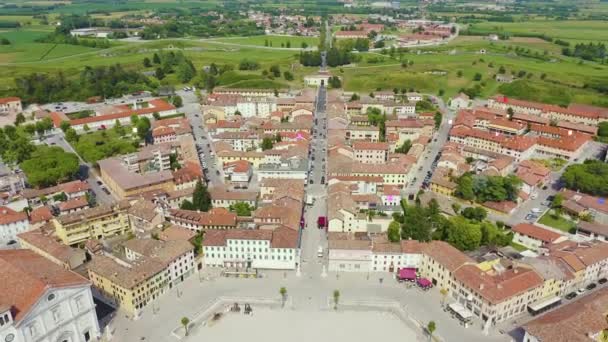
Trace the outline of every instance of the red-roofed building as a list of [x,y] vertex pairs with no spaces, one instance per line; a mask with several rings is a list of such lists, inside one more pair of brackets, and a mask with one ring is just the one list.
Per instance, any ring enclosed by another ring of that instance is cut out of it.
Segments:
[[178,136],[192,134],[192,129],[188,119],[184,117],[178,118],[171,118],[167,119],[157,120],[152,124],[152,135],[155,144],[163,143],[172,142],[176,141]]
[[[68,120],[72,128],[78,131],[83,130],[85,125],[93,130],[110,128],[114,126],[117,120],[123,125],[131,125],[131,116],[146,117],[152,121],[154,118],[153,113],[158,113],[161,117],[176,114],[177,112],[176,107],[162,99],[154,99],[147,102],[145,105],[136,103],[132,106],[124,105],[113,107],[109,114],[96,115],[84,118]],[[62,121],[66,121],[64,117],[58,113],[51,113],[50,117],[53,121],[56,127],[60,127]]]
[[389,144],[385,142],[381,142],[363,141],[359,140],[352,143],[355,160],[367,164],[384,164],[387,160],[389,149]]
[[525,223],[521,223],[511,228],[514,233],[513,241],[530,249],[536,251],[541,247],[547,244],[558,243],[567,240],[567,237],[550,230],[531,224]]
[[[4,337],[12,335],[15,341],[23,341],[22,336],[36,336],[35,339],[41,341],[62,341],[68,338],[75,341],[96,340],[100,335],[99,327],[89,281],[76,273],[65,269],[30,250],[21,249],[0,251],[0,282],[3,286],[0,296],[0,317],[2,317],[2,333]],[[53,321],[50,325],[42,323]]]
[[368,38],[368,34],[365,30],[362,30],[358,31],[338,31],[333,35],[337,39],[358,39],[356,38],[366,39]]
[[17,234],[25,232],[29,230],[30,226],[28,216],[25,212],[17,212],[7,207],[0,207],[0,247],[17,240],[16,239]]
[[5,98],[0,98],[0,115],[11,115],[16,114],[22,112],[22,106],[21,99],[17,97],[7,97]]

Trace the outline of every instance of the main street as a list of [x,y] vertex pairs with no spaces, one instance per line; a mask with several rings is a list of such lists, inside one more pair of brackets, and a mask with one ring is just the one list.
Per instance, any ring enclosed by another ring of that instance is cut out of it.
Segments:
[[422,188],[422,184],[427,174],[434,172],[433,162],[438,155],[440,151],[448,140],[449,136],[449,131],[451,127],[451,123],[455,116],[455,112],[447,107],[442,99],[431,95],[427,95],[437,104],[439,110],[442,114],[442,120],[440,126],[426,150],[421,157],[423,159],[421,164],[419,164],[418,168],[412,172],[412,177],[404,191],[406,196],[403,198],[407,198],[407,195],[414,195]]

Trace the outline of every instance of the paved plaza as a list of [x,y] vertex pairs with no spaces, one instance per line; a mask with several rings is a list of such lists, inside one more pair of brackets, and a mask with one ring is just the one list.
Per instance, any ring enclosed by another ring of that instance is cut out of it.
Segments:
[[[510,341],[510,336],[499,334],[498,329],[492,329],[489,336],[483,335],[480,321],[475,321],[473,325],[466,329],[442,309],[440,293],[436,288],[426,292],[415,288],[408,288],[392,279],[386,274],[362,274],[330,273],[325,277],[303,271],[301,277],[295,276],[293,272],[265,272],[264,279],[251,279],[212,277],[208,280],[195,274],[145,308],[138,320],[131,320],[119,311],[111,325],[112,341],[151,341],[156,342],[179,341],[171,332],[180,325],[181,317],[194,318],[209,307],[220,297],[280,298],[279,289],[283,286],[287,288],[289,303],[284,312],[277,311],[273,318],[287,313],[287,317],[273,319],[274,323],[273,330],[280,329],[288,322],[295,325],[295,317],[306,317],[308,330],[294,326],[293,331],[299,331],[298,335],[312,340],[318,330],[360,330],[358,325],[345,323],[343,327],[337,327],[348,320],[334,320],[330,329],[322,319],[316,319],[332,313],[331,302],[332,292],[337,289],[341,292],[340,303],[364,302],[369,303],[395,302],[415,321],[421,326],[425,326],[432,319],[438,324],[436,334],[442,341]],[[263,334],[270,329],[265,319],[245,322],[249,334]],[[382,329],[385,336],[405,341],[411,340],[403,338],[404,330],[408,330],[409,326],[397,320],[400,325],[398,329]],[[355,321],[364,317],[369,321],[380,315],[386,315],[376,310],[366,310],[365,313],[371,316],[358,316],[351,310],[343,310],[339,307],[338,312],[348,317],[352,313]],[[368,329],[378,334],[380,330],[373,325],[367,324]],[[204,338],[184,340],[224,341]],[[254,320],[258,314],[259,306],[254,306]],[[236,323],[251,318],[248,316],[236,319]],[[263,339],[249,339],[255,341],[267,340]],[[379,277],[384,278],[381,284]]]
[[254,310],[253,315],[246,315],[242,313],[229,313],[213,324],[194,331],[185,341],[214,341],[218,342],[247,341],[282,342],[284,341],[299,342],[317,341],[315,342],[336,341],[363,342],[378,340],[388,340],[397,338],[401,341],[413,341],[426,340],[418,335],[392,314],[380,312],[328,311],[312,311],[276,310],[264,308]]

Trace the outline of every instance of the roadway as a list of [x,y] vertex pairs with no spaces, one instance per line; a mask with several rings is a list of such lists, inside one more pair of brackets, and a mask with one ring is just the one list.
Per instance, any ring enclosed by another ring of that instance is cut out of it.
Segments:
[[[209,184],[213,186],[223,186],[222,170],[218,169],[217,162],[214,155],[211,136],[204,125],[200,102],[195,92],[201,90],[189,91],[180,90],[175,93],[183,98],[183,107],[178,110],[184,113],[192,126],[193,133],[199,154],[199,158],[201,165],[207,167],[206,176]],[[201,158],[201,152],[204,154]]]
[[[327,216],[327,190],[326,183],[327,147],[327,116],[325,111],[326,103],[326,88],[320,86],[315,103],[315,109],[313,125],[313,133],[309,153],[309,172],[308,183],[306,186],[306,195],[314,198],[314,202],[312,206],[307,205],[304,210],[304,216],[306,224],[303,232],[301,246],[301,251],[302,273],[305,275],[320,274],[322,271],[322,266],[327,257],[327,238],[325,230],[317,228],[317,220],[319,216]],[[320,258],[316,255],[320,245],[324,251],[324,258]]]
[[442,99],[431,95],[426,95],[433,99],[442,115],[442,121],[439,128],[434,135],[433,140],[430,142],[422,156],[422,164],[418,164],[417,168],[412,172],[412,176],[404,190],[405,199],[409,195],[415,195],[422,187],[423,180],[430,172],[434,171],[433,162],[438,155],[440,151],[448,140],[451,123],[455,116],[455,112],[447,107]]

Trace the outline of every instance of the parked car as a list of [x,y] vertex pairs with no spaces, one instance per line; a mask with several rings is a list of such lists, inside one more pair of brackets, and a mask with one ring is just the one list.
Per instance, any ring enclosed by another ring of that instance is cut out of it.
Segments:
[[578,294],[582,294],[586,292],[586,289],[584,288],[579,288],[577,291]]
[[586,288],[588,290],[592,290],[597,287],[597,284],[593,283],[589,284]]
[[599,279],[598,283],[601,284],[603,284],[607,282],[608,280],[607,278],[603,278]]
[[565,296],[566,299],[570,300],[576,297],[577,295],[577,293],[573,292],[570,293]]

